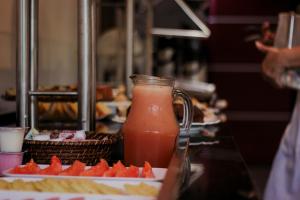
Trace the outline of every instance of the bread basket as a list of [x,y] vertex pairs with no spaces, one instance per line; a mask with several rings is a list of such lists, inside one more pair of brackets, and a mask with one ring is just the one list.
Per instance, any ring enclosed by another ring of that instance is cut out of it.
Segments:
[[23,149],[26,153],[25,153],[23,162],[26,163],[32,158],[36,163],[41,164],[49,164],[51,157],[54,155],[58,156],[61,160],[64,165],[72,164],[75,160],[79,160],[89,165],[95,165],[101,158],[105,159],[109,161],[111,158],[111,154],[113,146],[115,145],[119,137],[117,134],[109,134],[99,133],[87,132],[87,139],[82,141],[48,141],[28,140],[24,140]]

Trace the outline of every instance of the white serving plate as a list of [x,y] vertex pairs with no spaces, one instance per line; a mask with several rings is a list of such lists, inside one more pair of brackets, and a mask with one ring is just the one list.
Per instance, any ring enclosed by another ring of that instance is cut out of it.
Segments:
[[[16,174],[10,173],[11,168],[2,172],[3,176],[9,177],[26,178],[64,178],[89,179],[96,180],[123,181],[142,181],[146,182],[155,181],[162,181],[164,178],[166,174],[167,170],[167,168],[152,168],[155,178],[136,178],[116,177],[108,177],[88,176],[67,176],[53,175],[49,175],[29,174]],[[39,165],[39,166],[42,170],[50,165]],[[71,165],[65,165],[64,164],[63,169],[65,169]],[[142,169],[143,168],[139,168],[140,173],[141,175]],[[90,168],[90,166],[87,166],[86,169]]]
[[[205,127],[216,125],[222,122],[219,119],[215,121],[205,122],[193,122],[191,125],[190,130],[190,134],[191,136],[195,135],[199,135],[199,132],[204,129],[205,129]],[[185,134],[185,130],[182,126],[182,122],[180,125],[181,126],[180,131],[180,136],[184,136]]]
[[[216,125],[222,122],[221,121],[220,119],[215,119],[211,121],[197,122],[193,122],[191,128],[196,128],[202,126],[207,126]],[[113,122],[120,123],[124,123],[126,121],[126,117],[123,117],[115,116],[111,119]],[[182,126],[182,123],[180,123],[180,126]]]
[[221,121],[220,119],[216,119],[212,121],[197,122],[193,122],[191,126],[192,127],[205,126],[212,125],[216,125],[222,122]]
[[99,101],[102,103],[108,106],[113,107],[120,107],[124,106],[125,107],[129,107],[131,105],[131,101]]
[[[133,195],[110,195],[96,194],[98,195],[93,194],[63,193],[41,192],[18,191],[8,190],[0,190],[0,199],[5,199],[22,200],[26,199],[39,200],[51,199],[56,200],[93,200],[154,200],[156,197],[141,196]],[[121,181],[95,180],[96,183],[102,183],[117,188],[124,189],[124,184],[132,184],[136,185],[141,183],[143,181]],[[37,181],[43,178],[24,178],[10,177],[0,178],[8,181],[13,181],[17,179],[20,179],[24,181]],[[158,182],[147,182],[146,184],[156,187],[157,189],[161,189],[162,183]]]
[[116,115],[110,119],[112,120],[112,121],[117,123],[122,124],[126,121],[126,117],[121,117],[117,115]]

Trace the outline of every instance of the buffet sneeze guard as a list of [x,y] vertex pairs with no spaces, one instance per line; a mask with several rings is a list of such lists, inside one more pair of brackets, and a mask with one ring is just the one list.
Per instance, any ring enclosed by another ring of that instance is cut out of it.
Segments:
[[17,0],[17,21],[17,80],[17,120],[18,126],[37,128],[37,96],[78,96],[78,116],[79,128],[87,131],[91,131],[95,129],[95,101],[96,75],[95,71],[96,61],[96,4],[95,0],[77,0],[78,4],[78,88],[77,92],[52,92],[38,91],[38,8],[39,0]]
[[[19,126],[26,127],[37,127],[37,96],[78,96],[79,105],[78,106],[78,121],[81,129],[88,130],[95,130],[95,106],[96,70],[96,0],[77,0],[78,4],[78,84],[78,88],[77,92],[46,92],[38,91],[38,31],[38,6],[39,0],[17,0],[18,13],[17,44],[17,116],[17,122]],[[206,26],[192,11],[183,0],[173,0],[199,29],[197,30],[158,28],[153,27],[153,22],[152,1],[147,1],[149,13],[147,16],[147,43],[146,52],[147,56],[146,69],[147,74],[151,76],[152,66],[152,36],[166,36],[196,38],[206,38],[210,36],[210,31]],[[133,71],[133,40],[134,18],[134,6],[135,0],[126,0],[126,40],[125,63],[126,91],[128,96],[131,96],[131,90],[132,85],[129,79]]]
[[[180,9],[189,19],[192,23],[196,25],[197,29],[183,29],[160,27],[153,27],[153,10],[154,2],[159,3],[165,0],[156,0],[158,1],[150,0],[144,0],[147,8],[146,23],[146,47],[145,51],[146,57],[146,69],[145,71],[147,75],[152,75],[152,69],[153,61],[152,63],[153,40],[153,36],[173,37],[194,38],[203,38],[205,39],[209,37],[211,33],[210,29],[198,17],[186,3],[184,0],[173,0],[170,2],[175,2]],[[125,71],[127,94],[129,96],[131,96],[130,89],[132,86],[130,78],[128,78],[132,75],[133,69],[133,41],[134,23],[135,4],[136,0],[126,0],[126,38],[125,65],[126,71]]]

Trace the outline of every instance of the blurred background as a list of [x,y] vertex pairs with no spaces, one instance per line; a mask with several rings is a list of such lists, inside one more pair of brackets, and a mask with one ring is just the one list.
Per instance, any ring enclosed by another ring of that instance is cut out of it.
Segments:
[[[211,36],[207,39],[154,36],[152,43],[153,47],[152,58],[152,74],[162,76],[170,76],[188,80],[205,81],[216,85],[218,97],[227,100],[228,106],[225,112],[228,120],[222,126],[219,134],[232,135],[247,164],[260,192],[263,191],[273,158],[284,130],[290,118],[296,95],[295,91],[275,88],[262,77],[260,65],[264,55],[257,51],[254,45],[254,40],[260,37],[262,24],[267,20],[276,31],[277,16],[279,12],[294,10],[298,11],[298,0],[185,0],[192,10],[211,30]],[[67,85],[76,83],[77,79],[77,0],[40,0],[39,8],[39,85]],[[97,39],[97,82],[114,85],[124,84],[125,20],[125,2],[120,0],[102,0],[97,3],[98,34]],[[8,88],[14,88],[16,83],[16,0],[0,0],[0,94],[4,93]],[[158,27],[193,29],[198,29],[173,0],[153,0],[152,4],[153,8],[153,26]],[[147,0],[136,1],[135,9],[134,54],[134,73],[146,73],[146,31]],[[15,119],[15,103],[1,100],[0,104],[1,124],[5,125]]]

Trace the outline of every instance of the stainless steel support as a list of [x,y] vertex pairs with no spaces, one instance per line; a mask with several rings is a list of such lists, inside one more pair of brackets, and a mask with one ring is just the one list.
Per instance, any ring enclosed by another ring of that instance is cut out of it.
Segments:
[[134,26],[133,28],[134,16],[134,0],[126,0],[126,52],[125,50],[126,62],[125,64],[126,68],[125,72],[126,88],[126,93],[128,97],[131,97],[131,91],[132,85],[131,81],[129,77],[132,75],[133,71],[133,34]]
[[153,35],[162,36],[178,37],[195,38],[206,38],[210,36],[204,33],[199,30],[193,30],[183,29],[159,28],[153,28],[152,33]]
[[152,33],[153,25],[153,0],[147,0],[146,3],[147,8],[146,17],[146,67],[145,74],[150,75],[152,75],[153,59],[153,55],[152,57],[153,51],[153,37]]
[[[116,65],[116,80],[114,84],[117,86],[124,84],[125,78],[125,67],[124,62],[125,64],[125,58],[124,53],[122,50],[118,50],[120,51],[117,51]],[[123,30],[124,28],[124,17],[125,17],[124,13],[123,8],[119,7],[116,7],[116,24],[118,32],[118,35],[117,42],[120,44],[124,43],[125,39],[125,35]]]
[[46,92],[42,91],[30,91],[27,93],[31,96],[76,96],[79,94],[76,92],[68,92],[50,91],[48,92],[44,91]]
[[28,127],[29,123],[28,122],[29,111],[28,104],[28,100],[29,78],[29,8],[30,0],[18,0],[17,3],[18,10],[17,15],[18,13],[17,21],[18,19],[17,36],[17,79],[16,77],[17,83],[17,125],[23,127]]
[[78,97],[79,105],[79,118],[82,129],[88,131],[95,129],[95,89],[96,81],[95,66],[96,56],[95,49],[96,41],[95,26],[95,0],[78,0],[78,47],[78,61],[79,67],[78,73],[79,83],[78,87],[79,99]]
[[152,33],[154,35],[163,36],[182,37],[201,38],[207,38],[209,37],[211,33],[207,26],[199,19],[189,7],[183,0],[174,0],[175,2],[181,9],[199,29],[199,30],[180,29],[164,28],[153,28]]
[[91,24],[91,58],[90,58],[92,63],[90,67],[90,72],[87,85],[88,83],[89,87],[90,93],[89,99],[90,103],[90,109],[88,115],[90,116],[89,127],[91,127],[87,130],[93,131],[96,130],[96,64],[97,66],[96,60],[97,52],[96,54],[97,48],[97,20],[97,14],[96,10],[97,6],[96,0],[91,0],[91,14],[90,18]]
[[289,29],[288,42],[288,46],[286,47],[291,48],[292,48],[293,44],[294,29],[295,19],[296,17],[294,12],[291,12],[290,15]]
[[[31,91],[36,91],[38,88],[38,9],[39,1],[37,0],[30,0],[30,87],[29,87]],[[37,118],[36,120],[37,112],[37,100],[35,96],[31,96],[30,99],[30,122],[31,128],[36,128],[37,126]]]

